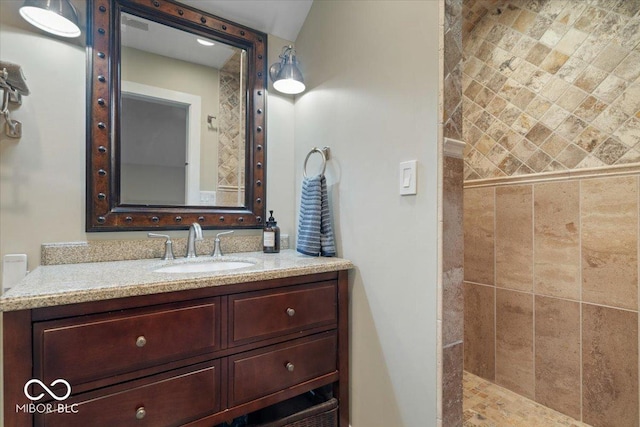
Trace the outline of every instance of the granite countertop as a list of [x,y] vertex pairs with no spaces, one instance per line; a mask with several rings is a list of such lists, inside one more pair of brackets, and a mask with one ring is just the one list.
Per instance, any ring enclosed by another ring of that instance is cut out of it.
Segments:
[[293,250],[283,250],[278,254],[265,254],[261,252],[248,252],[223,256],[226,261],[247,261],[255,264],[249,267],[206,273],[161,273],[153,271],[166,265],[213,261],[211,256],[201,256],[194,260],[177,259],[173,261],[163,261],[159,259],[152,259],[39,266],[0,298],[0,311],[12,311],[68,304],[176,291],[265,280],[350,269],[354,267],[350,261],[339,258],[311,257],[300,254]]

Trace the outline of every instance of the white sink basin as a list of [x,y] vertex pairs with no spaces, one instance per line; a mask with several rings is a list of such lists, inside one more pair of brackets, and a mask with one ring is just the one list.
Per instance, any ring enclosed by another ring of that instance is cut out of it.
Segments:
[[207,262],[199,262],[179,264],[171,265],[155,269],[154,272],[163,273],[196,273],[217,272],[253,266],[255,263],[240,261],[211,261]]

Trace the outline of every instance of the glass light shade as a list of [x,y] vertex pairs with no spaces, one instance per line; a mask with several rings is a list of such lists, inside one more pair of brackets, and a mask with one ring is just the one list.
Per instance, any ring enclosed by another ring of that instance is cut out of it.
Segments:
[[282,93],[291,94],[296,94],[300,93],[304,91],[306,87],[305,87],[304,83],[291,79],[282,79],[274,82],[273,85],[275,89]]
[[288,94],[297,94],[302,92],[306,89],[302,74],[296,65],[295,57],[292,57],[290,61],[281,66],[276,78],[274,80],[273,87],[280,92]]
[[80,36],[81,32],[78,23],[77,15],[72,5],[66,0],[26,0],[24,4],[20,9],[20,15],[29,23],[45,31],[58,36],[72,38]]

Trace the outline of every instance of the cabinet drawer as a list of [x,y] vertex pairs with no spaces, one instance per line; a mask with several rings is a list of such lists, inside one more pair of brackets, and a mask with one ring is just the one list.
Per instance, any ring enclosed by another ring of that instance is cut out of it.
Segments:
[[135,385],[108,388],[99,394],[93,393],[85,397],[80,395],[60,403],[66,404],[66,413],[53,413],[41,415],[36,422],[36,426],[56,427],[81,426],[85,427],[98,426],[112,427],[125,426],[147,426],[152,427],[177,426],[221,410],[220,393],[219,360],[205,366],[200,366],[188,372],[179,371],[174,374],[159,375],[143,384],[138,380]]
[[229,369],[230,387],[229,402],[230,406],[241,404],[287,388],[326,374],[336,371],[336,349],[337,340],[335,332],[322,334],[318,337],[305,338],[287,343],[229,357]]
[[230,345],[238,345],[325,325],[332,325],[337,323],[337,295],[335,282],[322,282],[317,284],[298,286],[267,291],[261,291],[231,296],[229,300],[230,318]]
[[73,386],[78,384],[176,360],[218,349],[220,340],[218,298],[190,302],[144,311],[131,310],[117,315],[112,314],[89,316],[34,324],[34,339],[36,359],[35,371],[46,383],[58,378],[65,379]]

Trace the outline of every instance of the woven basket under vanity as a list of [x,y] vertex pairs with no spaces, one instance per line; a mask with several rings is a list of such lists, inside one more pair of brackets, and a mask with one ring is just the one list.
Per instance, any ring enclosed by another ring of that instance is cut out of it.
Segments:
[[264,423],[251,425],[251,427],[338,427],[338,402],[334,397],[326,402],[320,403],[292,414],[276,420]]

